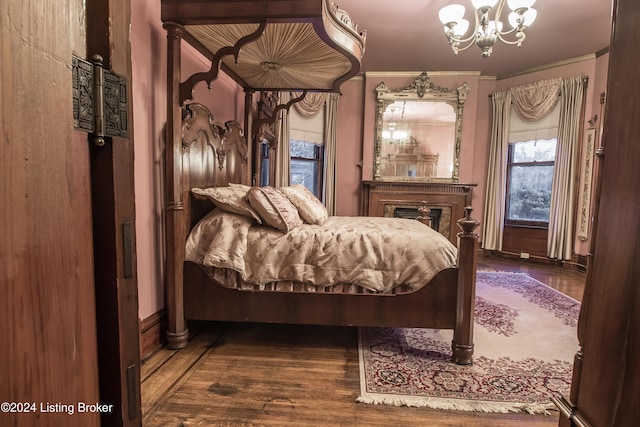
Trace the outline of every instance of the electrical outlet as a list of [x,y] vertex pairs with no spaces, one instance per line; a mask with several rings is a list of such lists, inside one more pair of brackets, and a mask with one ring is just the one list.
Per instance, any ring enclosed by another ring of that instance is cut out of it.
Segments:
[[529,253],[521,252],[520,254],[520,258],[523,259],[529,259]]

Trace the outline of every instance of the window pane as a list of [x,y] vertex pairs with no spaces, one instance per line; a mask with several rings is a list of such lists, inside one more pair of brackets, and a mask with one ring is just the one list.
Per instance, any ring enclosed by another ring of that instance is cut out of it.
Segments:
[[534,165],[528,166],[521,166],[513,165],[511,171],[510,186],[508,190],[507,219],[512,220],[543,222],[548,222],[549,218],[552,183],[554,166],[550,165],[538,166]]
[[314,159],[316,158],[316,153],[315,148],[318,145],[310,142],[291,140],[290,143],[290,155],[293,159],[293,157],[299,158]]
[[543,140],[520,142],[514,143],[513,158],[514,163],[542,161],[554,161],[555,157],[556,145],[557,141],[555,138],[550,140]]
[[318,193],[318,164],[316,161],[300,160],[291,160],[290,173],[290,177],[291,185],[302,184],[318,197],[320,197]]
[[269,158],[263,158],[261,166],[260,183],[261,186],[265,186],[269,185]]

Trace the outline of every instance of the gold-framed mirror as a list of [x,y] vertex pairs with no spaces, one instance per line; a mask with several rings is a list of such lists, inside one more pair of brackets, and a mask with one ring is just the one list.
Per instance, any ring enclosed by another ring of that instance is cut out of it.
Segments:
[[389,89],[382,81],[376,88],[375,146],[374,155],[374,180],[395,181],[458,182],[463,109],[468,91],[467,82],[454,90],[441,87],[431,82],[425,71],[408,86],[397,89]]

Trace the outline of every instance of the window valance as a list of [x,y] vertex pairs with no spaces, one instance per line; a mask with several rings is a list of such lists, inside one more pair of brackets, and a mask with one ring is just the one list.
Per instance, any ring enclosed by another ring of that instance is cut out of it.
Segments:
[[558,103],[562,78],[556,78],[514,87],[509,89],[512,96],[512,103],[514,110],[523,120],[531,122],[540,120],[546,116],[554,107]]
[[[305,118],[312,118],[316,116],[321,110],[324,106],[326,98],[325,93],[315,92],[307,92],[307,93],[304,99],[294,104],[293,103],[294,107],[298,114]],[[293,97],[297,97],[301,95],[302,92],[293,92]]]

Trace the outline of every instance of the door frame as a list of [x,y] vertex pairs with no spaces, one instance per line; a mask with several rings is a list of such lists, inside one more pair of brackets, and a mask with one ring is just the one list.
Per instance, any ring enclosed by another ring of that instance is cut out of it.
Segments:
[[[96,311],[98,355],[100,403],[114,404],[115,411],[101,413],[101,423],[105,425],[132,426],[141,424],[140,365],[138,315],[138,294],[136,273],[134,175],[133,167],[134,151],[131,107],[128,107],[128,138],[105,137],[105,145],[99,146],[90,141],[92,206],[93,218]],[[100,55],[103,60],[104,68],[125,77],[128,82],[127,105],[131,106],[131,79],[132,74],[130,38],[131,0],[86,0],[87,52],[89,56]]]

